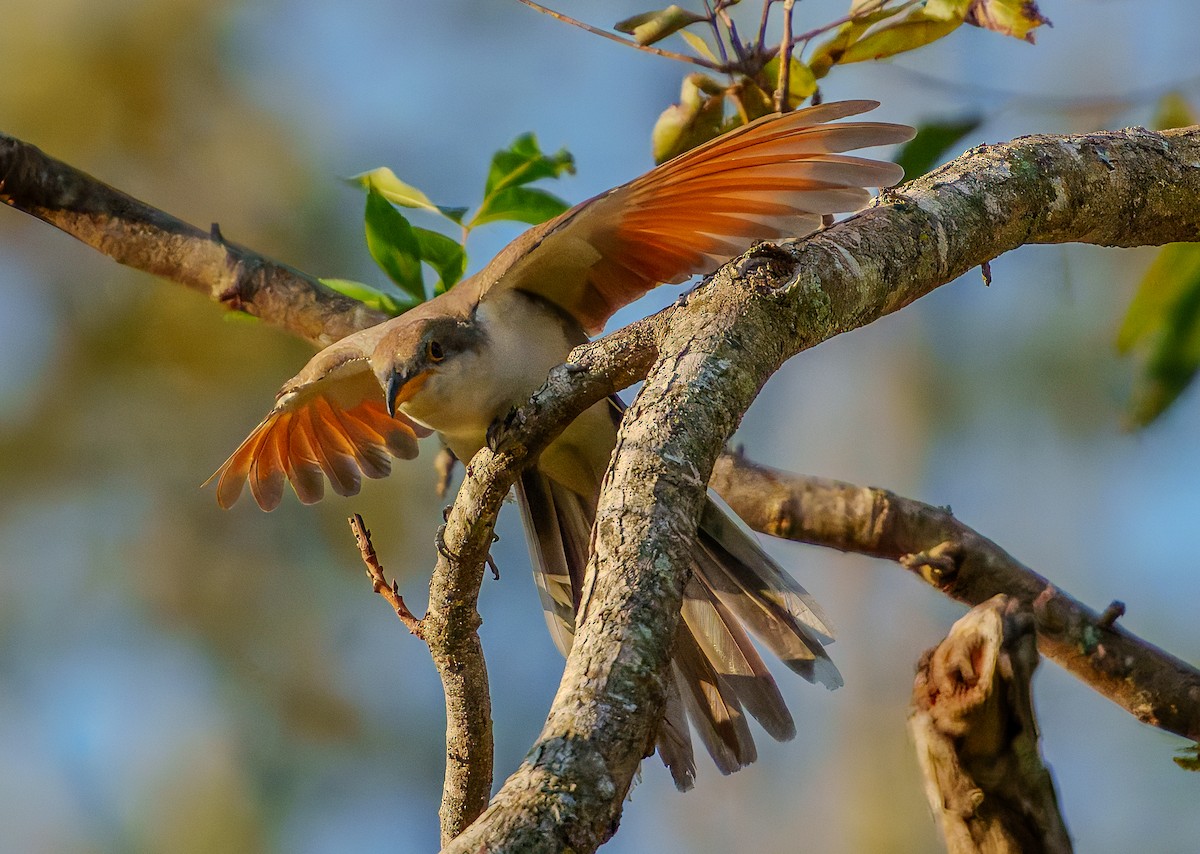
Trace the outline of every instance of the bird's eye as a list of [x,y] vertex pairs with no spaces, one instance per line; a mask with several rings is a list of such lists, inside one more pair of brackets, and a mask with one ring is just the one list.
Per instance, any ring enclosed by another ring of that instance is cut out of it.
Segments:
[[427,345],[427,355],[431,362],[441,362],[445,357],[443,349],[440,343],[436,340],[432,340]]

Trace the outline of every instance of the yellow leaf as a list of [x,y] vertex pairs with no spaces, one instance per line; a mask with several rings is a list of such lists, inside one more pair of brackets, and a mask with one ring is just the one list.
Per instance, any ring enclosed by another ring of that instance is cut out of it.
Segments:
[[697,34],[686,30],[680,30],[678,33],[692,48],[698,55],[714,63],[720,64],[719,59],[710,47],[704,38]]
[[613,27],[621,32],[629,34],[640,44],[645,45],[653,44],[691,24],[705,20],[704,16],[683,9],[677,5],[672,5],[667,8],[637,15],[617,23]]
[[1035,0],[972,0],[966,19],[968,24],[994,31],[1033,43],[1036,39],[1033,30],[1042,25],[1052,26],[1051,21],[1041,14]]
[[870,13],[859,15],[840,26],[832,37],[817,47],[809,58],[809,67],[815,80],[823,78],[833,65],[843,61],[842,57],[851,44],[857,40],[873,25],[894,16],[904,10],[904,6],[880,9]]
[[841,64],[880,59],[921,47],[943,37],[953,31],[962,23],[961,19],[936,17],[932,18],[924,14],[924,10],[917,10],[902,20],[881,27],[849,46],[842,55],[840,60]]
[[365,188],[372,188],[385,198],[394,203],[405,207],[438,210],[432,201],[420,190],[400,180],[389,167],[381,167],[354,176],[348,180]]

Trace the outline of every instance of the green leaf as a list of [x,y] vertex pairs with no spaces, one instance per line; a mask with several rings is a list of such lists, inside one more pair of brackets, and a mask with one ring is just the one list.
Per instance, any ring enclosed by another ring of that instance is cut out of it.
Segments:
[[[796,108],[815,93],[817,86],[817,79],[810,67],[792,54],[789,61],[788,84],[788,104],[790,108]],[[779,81],[780,60],[778,55],[770,60],[762,69],[773,92],[778,89]]]
[[420,190],[400,180],[389,167],[381,167],[352,177],[347,181],[364,189],[373,189],[389,201],[400,206],[437,212],[460,225],[467,208],[440,206],[435,204]]
[[931,170],[953,146],[978,127],[982,121],[982,116],[973,115],[962,118],[927,122],[919,125],[916,136],[900,148],[894,161],[904,168],[904,180],[911,180]]
[[466,267],[467,259],[464,247],[452,238],[438,232],[418,227],[412,227],[417,240],[421,259],[432,266],[438,277],[438,284],[434,293],[441,294],[448,290],[461,279]]
[[1035,0],[972,0],[965,22],[974,26],[991,30],[1032,43],[1036,42],[1034,29],[1043,25],[1052,26],[1050,20],[1041,14]]
[[682,84],[680,102],[667,108],[657,120],[652,132],[652,151],[656,163],[662,163],[679,154],[720,135],[724,129],[725,89],[718,83],[702,74],[690,74]]
[[368,188],[364,221],[367,246],[374,260],[401,289],[419,302],[425,298],[425,290],[421,271],[420,252],[418,241],[408,221],[386,198],[373,188]]
[[416,300],[406,294],[390,294],[366,284],[350,280],[333,278],[323,278],[318,280],[328,288],[362,303],[368,307],[383,312],[392,316],[396,316],[419,304],[422,300]]
[[683,29],[679,34],[693,50],[697,55],[714,63],[720,64],[720,60],[708,43],[703,37],[695,33]]
[[521,186],[507,186],[489,195],[471,220],[473,226],[500,220],[518,221],[533,225],[543,222],[566,211],[570,207],[565,201],[543,190]]
[[1193,381],[1200,366],[1200,243],[1176,243],[1164,246],[1142,280],[1127,312],[1117,339],[1117,346],[1124,353],[1137,352],[1142,371],[1135,384],[1129,415],[1131,425],[1146,426],[1164,412]]
[[574,174],[574,158],[564,148],[553,155],[545,155],[541,150],[533,133],[526,133],[516,138],[509,148],[495,152],[492,161],[484,190],[485,204],[492,194],[508,187],[523,185],[545,178],[556,178],[565,173]]
[[850,46],[859,39],[874,25],[898,14],[905,9],[906,5],[882,8],[872,12],[858,15],[840,26],[832,37],[817,47],[809,58],[809,66],[815,78],[819,80],[827,74],[832,66],[843,61],[842,57]]
[[1200,772],[1200,742],[1187,748],[1183,748],[1178,751],[1181,755],[1173,758],[1175,763],[1185,770],[1196,772]]
[[677,5],[672,5],[664,9],[639,14],[614,24],[614,29],[632,36],[639,44],[646,45],[652,44],[694,23],[706,20],[704,16],[683,9]]

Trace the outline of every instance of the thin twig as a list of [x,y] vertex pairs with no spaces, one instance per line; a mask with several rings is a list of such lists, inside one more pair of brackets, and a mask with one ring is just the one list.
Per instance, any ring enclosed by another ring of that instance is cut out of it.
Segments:
[[716,8],[716,12],[725,26],[730,44],[737,56],[739,64],[744,65],[747,59],[746,47],[741,41],[735,22],[727,10],[729,3],[718,1]]
[[722,33],[710,0],[704,0],[704,4],[707,14],[706,20],[712,32],[722,63],[728,64],[728,56],[722,35]]
[[371,539],[371,535],[360,514],[354,513],[348,520],[365,566],[367,576],[371,579],[374,591],[388,601],[412,635],[423,639],[422,622],[408,608],[399,592],[395,581],[388,582],[382,566],[378,559]]
[[764,51],[766,44],[766,33],[769,22],[770,10],[772,4],[776,0],[763,0],[762,12],[755,44],[755,53],[760,54]]
[[622,37],[543,6],[531,0],[518,0],[523,4],[558,20],[577,27],[591,33],[633,48],[659,56],[700,66],[716,71],[726,71],[725,67],[720,64],[712,62],[701,57],[684,54],[655,47],[651,45],[643,45],[633,40]]
[[779,50],[779,66],[777,84],[775,95],[775,106],[776,112],[783,113],[788,109],[789,101],[791,48],[793,43],[791,39],[793,0],[783,0],[783,15],[781,44]]
[[1110,628],[1115,624],[1116,620],[1125,615],[1126,611],[1126,607],[1125,603],[1118,600],[1113,600],[1100,615],[1097,621],[1097,625],[1102,628]]

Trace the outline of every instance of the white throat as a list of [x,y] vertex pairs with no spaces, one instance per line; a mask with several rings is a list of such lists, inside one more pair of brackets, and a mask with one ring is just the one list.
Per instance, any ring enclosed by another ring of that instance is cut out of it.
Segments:
[[469,459],[485,442],[487,428],[514,407],[527,401],[533,392],[543,384],[551,368],[563,362],[572,348],[585,340],[582,331],[574,330],[559,312],[518,291],[505,290],[480,303],[474,319],[487,334],[478,350],[456,354],[440,365],[420,390],[400,407],[407,416],[442,434],[450,447],[460,459]]

